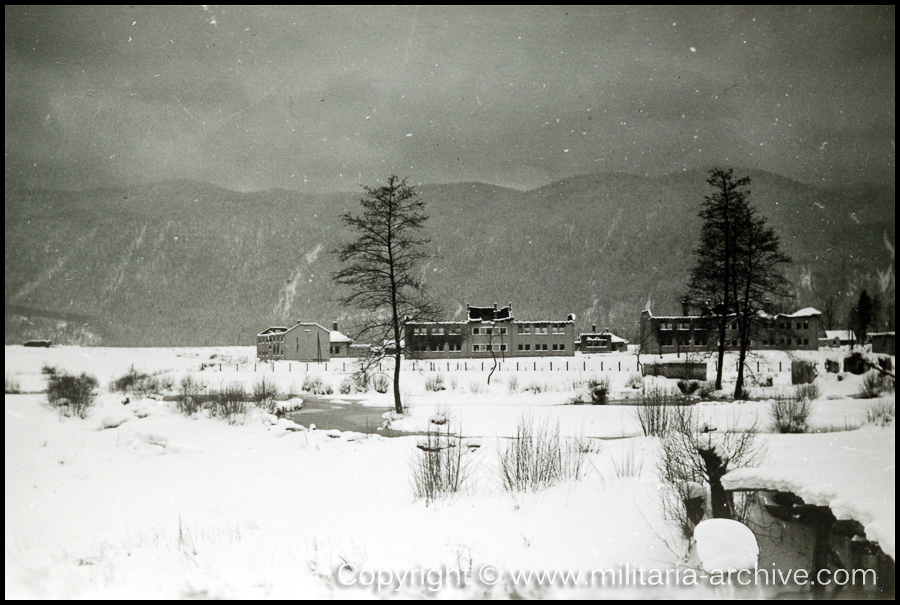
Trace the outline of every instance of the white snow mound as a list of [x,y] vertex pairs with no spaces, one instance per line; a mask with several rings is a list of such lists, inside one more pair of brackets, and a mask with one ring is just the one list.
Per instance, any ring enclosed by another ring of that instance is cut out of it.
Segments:
[[745,525],[737,521],[726,519],[708,519],[700,522],[695,528],[694,533],[698,555],[703,569],[709,573],[735,571],[745,569],[755,569],[758,561],[759,549],[756,539],[752,531]]

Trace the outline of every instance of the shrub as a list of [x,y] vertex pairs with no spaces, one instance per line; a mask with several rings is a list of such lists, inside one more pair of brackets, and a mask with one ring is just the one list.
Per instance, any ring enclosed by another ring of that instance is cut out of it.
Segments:
[[21,392],[19,380],[7,372],[5,375],[5,394],[16,394]]
[[528,415],[519,418],[515,437],[509,440],[504,447],[498,448],[500,475],[504,489],[510,492],[539,491],[565,480],[580,479],[586,471],[587,455],[595,451],[583,440],[572,439],[566,440],[560,436],[559,423],[552,425],[547,421],[536,425]]
[[639,478],[643,467],[643,457],[636,451],[633,440],[627,449],[623,448],[621,457],[617,459],[613,454],[612,458],[612,462],[615,474],[620,478]]
[[471,393],[476,394],[482,393],[486,389],[486,385],[482,384],[479,380],[472,380],[469,385],[469,389]]
[[643,385],[643,378],[642,374],[638,373],[631,373],[628,378],[626,383],[626,387],[636,389],[640,389]]
[[196,380],[192,374],[186,374],[180,381],[176,399],[179,411],[185,415],[190,416],[198,412],[202,409],[201,394],[204,388],[203,384]]
[[162,385],[160,380],[150,375],[136,371],[133,367],[128,373],[110,383],[109,390],[113,391],[135,395],[139,397],[146,397],[152,394],[158,394],[162,389]]
[[238,382],[233,382],[223,387],[214,393],[214,399],[210,401],[206,407],[210,411],[210,415],[216,417],[221,417],[227,420],[229,424],[236,424],[242,419],[248,408],[247,403],[248,397],[242,384]]
[[678,415],[674,408],[686,404],[684,399],[671,394],[663,388],[657,386],[653,388],[643,388],[633,409],[633,413],[641,426],[643,434],[647,436],[663,437],[671,427],[674,420]]
[[880,397],[884,392],[894,392],[894,380],[888,376],[876,370],[871,370],[863,376],[859,394],[863,398],[875,398]]
[[866,422],[872,424],[884,427],[893,425],[895,420],[895,400],[891,398],[889,399],[880,399],[867,405],[865,412],[866,414]]
[[447,389],[444,385],[444,379],[442,374],[438,373],[439,374],[432,374],[426,377],[425,382],[425,387],[426,391],[436,392],[441,391]]
[[802,384],[794,386],[794,395],[796,399],[801,400],[812,401],[818,399],[820,396],[820,388],[814,383],[810,383],[808,384]]
[[516,374],[511,374],[507,382],[507,391],[511,394],[517,393],[519,388],[518,377]]
[[793,397],[777,397],[770,403],[770,416],[772,420],[773,428],[776,432],[794,434],[808,432],[808,419],[812,412],[812,405],[809,399],[800,399]]
[[311,375],[307,374],[304,378],[303,384],[301,388],[304,392],[322,395],[328,395],[334,393],[331,385],[326,383],[320,375]]
[[353,381],[349,378],[344,378],[341,382],[339,386],[339,393],[346,395],[352,392],[353,385]]
[[610,385],[610,380],[608,376],[602,376],[599,378],[592,378],[588,380],[587,386],[589,394],[590,394],[592,403],[597,404],[607,404],[608,396]]
[[700,383],[696,380],[686,380],[682,379],[677,381],[677,385],[682,394],[687,395],[691,395],[700,388]]
[[279,393],[277,386],[274,381],[268,378],[263,374],[259,380],[253,385],[253,401],[260,407],[270,413],[274,413],[275,409],[275,400]]
[[41,373],[46,376],[52,376],[58,373],[59,371],[57,367],[46,364],[44,364],[41,369]]
[[98,386],[98,381],[92,376],[85,373],[78,375],[69,374],[58,370],[48,376],[47,393],[48,403],[59,410],[62,415],[85,418],[89,409],[93,404]]
[[464,458],[464,448],[460,431],[454,434],[451,430],[448,418],[444,415],[440,423],[430,423],[424,439],[417,444],[417,451],[412,466],[412,476],[413,490],[417,498],[424,499],[428,505],[436,500],[462,491],[468,482],[469,474],[469,467]]
[[390,382],[388,378],[382,374],[378,374],[372,378],[372,385],[376,392],[383,394],[388,392],[390,386]]

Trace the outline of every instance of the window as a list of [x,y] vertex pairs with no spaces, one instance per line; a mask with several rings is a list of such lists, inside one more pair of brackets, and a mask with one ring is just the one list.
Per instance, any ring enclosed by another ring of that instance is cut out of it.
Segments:
[[548,334],[548,327],[546,326],[535,326],[534,334]]
[[500,335],[505,335],[509,332],[507,332],[507,327],[499,327],[498,330]]
[[529,344],[525,344],[524,347],[525,347],[525,351],[530,351],[531,349],[531,345]]
[[517,346],[517,350],[520,351],[524,351],[524,344],[520,343]]
[[476,327],[474,328],[472,328],[472,334],[475,335],[479,335],[480,333],[480,328]]
[[452,341],[447,343],[448,345],[448,351],[453,352],[457,352],[461,351],[461,343],[458,341]]
[[530,334],[531,332],[531,326],[527,324],[518,324],[517,328],[518,332],[518,334]]
[[481,345],[479,344],[473,344],[472,348],[473,350],[473,352],[480,352],[481,350]]
[[434,335],[444,335],[444,328],[442,327],[436,327],[431,330],[431,334]]
[[559,345],[559,350],[561,351],[565,351],[566,349],[565,344],[563,343]]
[[500,347],[500,351],[504,351],[503,352],[507,351],[507,344],[501,344]]
[[556,334],[564,334],[565,332],[565,325],[563,324],[555,324],[553,327],[553,333]]

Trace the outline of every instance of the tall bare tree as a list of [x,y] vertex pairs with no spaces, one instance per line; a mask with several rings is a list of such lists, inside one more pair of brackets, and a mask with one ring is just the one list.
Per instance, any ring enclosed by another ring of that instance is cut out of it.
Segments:
[[392,175],[382,187],[364,187],[366,195],[359,201],[363,212],[358,215],[347,212],[342,217],[343,222],[357,234],[355,240],[335,250],[343,266],[332,278],[349,293],[340,300],[342,304],[359,308],[366,312],[356,336],[374,342],[369,357],[362,362],[369,366],[389,356],[394,357],[393,393],[396,413],[403,413],[400,386],[401,362],[405,352],[403,339],[404,325],[409,321],[432,319],[436,315],[437,307],[426,296],[423,284],[414,274],[417,264],[428,257],[425,247],[428,241],[422,234],[427,217],[424,212],[425,204],[405,179]]

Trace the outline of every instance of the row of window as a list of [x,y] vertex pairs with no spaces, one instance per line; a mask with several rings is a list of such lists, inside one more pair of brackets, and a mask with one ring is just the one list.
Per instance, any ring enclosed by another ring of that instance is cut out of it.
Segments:
[[[566,334],[566,324],[543,325],[517,324],[517,333],[520,334]],[[413,327],[413,334],[416,336],[422,336],[431,335],[435,336],[452,335],[459,336],[459,333],[443,327]],[[508,335],[508,327],[502,326],[500,327],[473,327],[471,331],[472,335]]]

